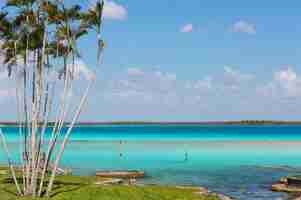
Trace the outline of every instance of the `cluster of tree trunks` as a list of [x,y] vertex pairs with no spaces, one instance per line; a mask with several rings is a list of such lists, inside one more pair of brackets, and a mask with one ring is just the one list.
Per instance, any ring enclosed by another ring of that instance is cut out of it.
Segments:
[[[0,128],[0,133],[3,145],[6,152],[12,176],[19,195],[24,196],[40,197],[44,195],[50,196],[59,164],[75,124],[77,122],[87,100],[89,90],[95,79],[94,73],[86,74],[87,85],[83,92],[78,104],[74,107],[71,98],[74,82],[79,72],[80,67],[78,62],[81,58],[77,45],[80,38],[92,31],[96,31],[97,49],[97,59],[99,64],[101,51],[105,47],[100,35],[104,2],[99,0],[93,5],[89,5],[87,10],[83,10],[79,4],[68,5],[62,0],[8,0],[0,13],[0,34],[1,48],[0,53],[4,60],[1,64],[7,68],[8,76],[16,80],[16,102],[20,141],[20,163],[22,171],[20,180],[13,165],[17,162],[11,159],[5,137]],[[63,130],[65,121],[70,117],[71,121],[65,132]],[[54,122],[53,126],[49,126],[50,121]]]

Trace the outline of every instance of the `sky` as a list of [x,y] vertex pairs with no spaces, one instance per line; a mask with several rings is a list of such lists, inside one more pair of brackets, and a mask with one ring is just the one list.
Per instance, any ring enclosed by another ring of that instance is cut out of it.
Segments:
[[[97,74],[97,80],[90,93],[88,103],[79,120],[84,121],[201,121],[258,119],[263,120],[301,120],[301,39],[301,16],[300,12],[301,2],[297,0],[285,1],[269,1],[255,0],[251,1],[231,0],[227,1],[213,0],[160,0],[148,1],[126,0],[106,0],[102,36],[106,44],[101,65],[96,63],[96,54],[95,37],[92,35],[80,41],[80,47],[83,58],[87,66]],[[14,111],[14,85],[11,80],[7,79],[5,73],[0,73],[0,106],[1,110],[0,120],[14,120],[16,116]],[[76,0],[87,7],[87,1]],[[5,2],[0,0],[0,5]]]

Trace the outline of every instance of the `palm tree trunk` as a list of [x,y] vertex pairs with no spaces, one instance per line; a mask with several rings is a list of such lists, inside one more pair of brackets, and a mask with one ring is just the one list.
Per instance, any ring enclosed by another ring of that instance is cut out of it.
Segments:
[[60,149],[60,150],[56,158],[52,172],[47,189],[46,194],[47,197],[49,197],[52,190],[53,185],[57,169],[60,161],[65,149],[65,147],[68,141],[72,130],[82,111],[84,105],[87,99],[88,93],[91,86],[93,82],[93,80],[90,80],[88,84],[87,88],[82,98],[77,111],[68,129],[61,146]]
[[20,195],[21,197],[22,194],[19,184],[17,180],[14,168],[11,160],[10,157],[9,151],[7,145],[4,134],[3,133],[1,128],[0,130],[0,135],[2,140],[3,146],[4,149],[6,154],[9,166],[13,179],[14,183],[16,186],[18,195]]
[[[30,134],[29,114],[28,109],[28,103],[27,98],[28,100],[27,91],[27,82],[29,73],[27,73],[27,71],[28,65],[27,67],[29,56],[29,36],[27,36],[26,39],[26,48],[25,52],[23,76],[24,76],[23,87],[23,99],[24,115],[25,119],[24,128],[24,155],[22,155],[22,158],[24,158],[25,168],[25,181],[26,179],[25,186],[25,190],[28,190],[29,184],[29,176],[30,171],[29,167],[29,161],[28,142],[28,137]],[[27,192],[29,191],[25,191],[25,195],[27,195]],[[27,16],[27,20],[28,22],[28,18]]]
[[[17,112],[17,116],[19,127],[19,136],[20,142],[22,141],[23,135],[22,135],[24,130],[23,127],[22,113],[21,109],[21,105],[22,99],[21,101],[20,86],[20,81],[16,79],[16,96]],[[23,192],[27,191],[26,190],[25,169],[25,165],[23,157],[23,148],[22,143],[20,143],[19,145],[20,153],[20,163],[22,168],[22,172],[23,188]]]
[[[46,116],[46,118],[42,132],[42,136],[40,137],[43,137],[41,142],[41,146],[43,146],[44,142],[43,140],[44,138],[45,132],[47,127],[49,114],[51,110],[52,104],[52,99],[54,95],[54,90],[55,86],[53,86],[52,89],[52,91],[49,98],[48,107],[46,113],[47,111]],[[42,189],[43,187],[45,174],[47,170],[47,165],[46,160],[47,160],[47,156],[45,156],[44,161],[45,162],[41,164],[43,165],[42,172],[40,180],[40,186],[38,192],[38,197],[41,197]],[[40,163],[37,164],[40,165]],[[44,170],[45,168],[46,170]]]
[[[34,133],[32,136],[36,141],[32,144],[34,148],[32,152],[32,158],[33,162],[32,167],[32,178],[31,182],[32,192],[32,196],[34,197],[36,196],[38,172],[40,171],[40,165],[39,167],[40,160],[41,144],[42,136],[40,131],[42,130],[40,129],[41,115],[40,117],[42,101],[44,95],[43,82],[44,65],[45,59],[45,51],[47,39],[47,30],[44,30],[42,53],[39,49],[38,51],[37,64],[37,72],[36,83],[37,81],[36,88],[37,90],[35,102],[35,115],[34,119],[36,120],[32,121],[35,123]],[[39,135],[39,142],[36,140]],[[47,97],[45,101],[49,100],[48,99]]]
[[65,110],[66,101],[66,97],[68,92],[70,77],[69,78],[69,73],[66,73],[65,71],[67,71],[67,67],[66,58],[64,58],[64,84],[64,88],[59,111],[56,118],[51,137],[49,143],[47,152],[45,160],[43,167],[40,183],[40,187],[38,192],[38,196],[40,196],[42,192],[44,183],[45,176],[48,168],[49,163],[51,159],[52,154],[57,141],[58,136],[59,138],[61,128],[62,128],[64,122],[63,121]]

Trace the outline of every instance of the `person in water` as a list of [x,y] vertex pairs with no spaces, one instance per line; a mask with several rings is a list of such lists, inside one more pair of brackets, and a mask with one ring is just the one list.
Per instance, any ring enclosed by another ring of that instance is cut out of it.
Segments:
[[122,141],[121,139],[119,143],[120,145],[119,156],[122,157],[123,156],[122,151],[122,147],[121,149],[122,145]]

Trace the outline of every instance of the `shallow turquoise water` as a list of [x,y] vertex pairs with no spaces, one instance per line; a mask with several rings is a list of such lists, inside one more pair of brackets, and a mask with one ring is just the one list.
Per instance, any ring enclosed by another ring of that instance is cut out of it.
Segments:
[[[143,182],[150,183],[196,185],[201,185],[209,187],[209,189],[242,199],[275,199],[279,197],[287,198],[285,194],[270,192],[270,186],[282,176],[301,172],[301,126],[171,126],[153,125],[123,126],[108,126],[76,128],[63,158],[62,165],[68,167],[72,167],[76,174],[94,174],[97,169],[138,169],[145,170],[148,176]],[[12,152],[18,152],[17,147],[18,137],[16,133],[18,129],[14,128],[4,128]],[[0,152],[0,163],[4,162],[3,152]],[[188,160],[184,160],[187,153]]]

